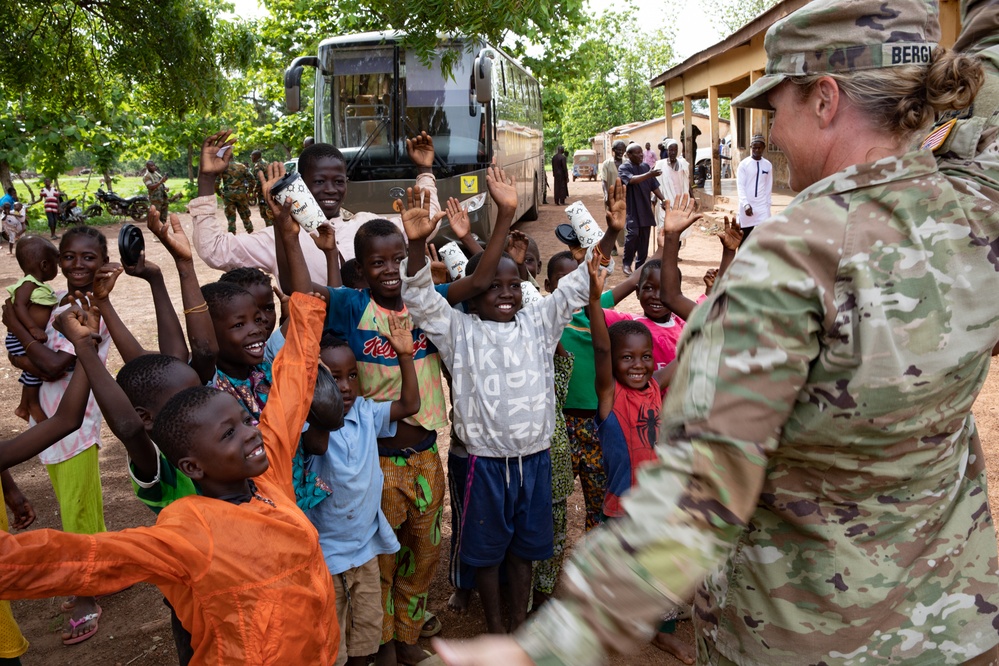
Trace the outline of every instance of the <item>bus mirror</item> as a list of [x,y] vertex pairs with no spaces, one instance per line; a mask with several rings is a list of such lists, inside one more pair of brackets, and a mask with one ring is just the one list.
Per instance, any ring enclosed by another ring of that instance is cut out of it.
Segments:
[[304,66],[319,67],[319,59],[315,56],[303,56],[293,60],[290,66],[285,70],[284,79],[286,108],[290,112],[296,112],[300,110],[301,104],[300,85]]
[[473,69],[473,73],[475,85],[476,99],[480,104],[487,104],[491,102],[492,96],[492,72],[493,60],[496,54],[490,49],[483,49],[475,59]]

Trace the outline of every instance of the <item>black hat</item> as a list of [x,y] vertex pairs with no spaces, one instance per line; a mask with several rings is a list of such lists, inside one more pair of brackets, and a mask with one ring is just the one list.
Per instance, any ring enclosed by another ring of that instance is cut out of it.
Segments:
[[122,226],[118,236],[118,246],[121,263],[125,266],[136,266],[145,247],[143,234],[139,228],[134,225],[129,223]]
[[580,247],[581,244],[571,224],[563,223],[557,226],[554,232],[559,241],[571,247]]

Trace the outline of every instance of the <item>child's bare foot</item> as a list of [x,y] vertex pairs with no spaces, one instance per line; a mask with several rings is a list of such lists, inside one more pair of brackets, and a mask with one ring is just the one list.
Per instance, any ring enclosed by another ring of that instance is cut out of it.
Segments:
[[661,632],[657,632],[652,641],[653,645],[663,651],[674,656],[685,664],[695,664],[695,652],[693,648],[684,642],[674,633],[667,634]]
[[467,611],[471,596],[471,590],[456,589],[447,601],[447,605],[448,609],[458,614],[465,614]]
[[28,407],[23,398],[21,402],[14,410],[15,416],[27,422],[29,421],[30,411],[29,413]]
[[64,605],[68,616],[62,638],[64,645],[73,645],[85,641],[96,634],[102,611],[93,597],[78,597]]

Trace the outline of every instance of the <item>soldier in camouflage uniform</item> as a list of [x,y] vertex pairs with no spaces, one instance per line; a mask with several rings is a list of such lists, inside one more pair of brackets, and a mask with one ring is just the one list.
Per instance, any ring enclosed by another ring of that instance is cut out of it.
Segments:
[[161,220],[166,220],[168,213],[168,198],[167,189],[164,183],[167,179],[167,176],[158,170],[157,165],[150,159],[146,164],[146,170],[142,177],[143,182],[147,189],[150,205],[158,210]]
[[266,171],[268,163],[262,159],[262,155],[260,150],[254,150],[251,154],[252,187],[250,193],[255,196],[258,203],[260,215],[268,227],[273,225],[273,217],[261,188],[260,174],[263,173],[266,179]]
[[[563,583],[564,600],[548,603],[514,641],[496,637],[439,652],[450,666],[531,664],[584,666],[601,662],[604,649],[624,650],[648,635],[662,608],[681,602],[699,581],[694,612],[699,664],[752,665],[996,664],[999,622],[996,534],[988,505],[984,461],[971,409],[984,381],[999,334],[999,305],[983,296],[999,288],[999,124],[999,69],[994,49],[999,23],[999,0],[966,3],[962,50],[980,53],[987,73],[983,93],[952,128],[963,139],[940,143],[937,161],[927,150],[904,151],[918,137],[910,116],[893,128],[846,94],[838,76],[860,71],[858,80],[899,64],[898,79],[942,65],[958,93],[950,104],[964,106],[977,88],[977,64],[936,51],[936,5],[915,0],[816,0],[775,25],[767,33],[768,73],[732,104],[777,108],[772,137],[787,155],[798,198],[754,234],[706,302],[694,311],[681,339],[676,372],[663,412],[659,464],[642,469],[624,519],[602,526],[577,547]],[[915,110],[939,102],[940,87],[915,86]],[[671,214],[666,224],[670,235],[692,222]]]
[[225,215],[227,219],[229,233],[236,234],[235,220],[237,211],[242,220],[244,228],[248,234],[253,232],[253,227],[250,216],[248,196],[253,183],[253,177],[246,165],[238,162],[232,161],[216,180],[215,191],[222,197]]

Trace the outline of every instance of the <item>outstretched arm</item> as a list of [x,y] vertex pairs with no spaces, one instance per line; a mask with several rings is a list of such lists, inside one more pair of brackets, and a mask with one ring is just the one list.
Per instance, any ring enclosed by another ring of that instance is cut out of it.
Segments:
[[318,226],[317,230],[318,234],[314,239],[316,245],[323,253],[326,258],[327,268],[327,286],[333,288],[337,288],[342,286],[342,279],[340,269],[340,257],[336,242],[334,227],[328,223],[323,223]]
[[447,202],[446,211],[450,227],[458,239],[473,256],[484,250],[475,239],[471,233],[468,213],[461,205],[458,199],[454,197],[450,197]]
[[[189,351],[185,341],[184,332],[170,298],[160,267],[146,260],[145,252],[141,252],[138,263],[134,266],[123,266],[127,274],[145,280],[150,286],[152,294],[157,324],[157,332],[160,353],[188,362]],[[154,216],[159,219],[159,211],[153,207],[147,217],[147,225]]]
[[697,210],[696,200],[691,199],[687,194],[678,195],[667,211],[664,222],[661,258],[662,263],[660,297],[664,304],[683,320],[687,320],[697,303],[683,295],[680,284],[681,275],[678,266],[678,257],[682,232],[703,217]]
[[719,279],[726,271],[734,258],[736,253],[740,246],[743,238],[743,232],[736,218],[730,219],[727,215],[724,219],[724,227],[723,232],[718,235],[724,249],[719,267],[715,276],[715,280]]
[[191,346],[191,366],[198,374],[201,381],[206,383],[214,377],[218,345],[212,320],[200,288],[193,260],[191,246],[177,215],[172,213],[166,222],[161,220],[157,211],[151,208],[147,223],[149,229],[161,242],[174,259],[180,280],[182,301],[188,338]]
[[120,318],[109,298],[118,278],[124,269],[117,263],[107,263],[97,271],[93,284],[92,301],[104,319],[108,332],[122,357],[123,361],[127,362],[137,357],[148,353],[137,340]]
[[285,175],[284,164],[273,162],[268,165],[266,176],[261,171],[260,175],[263,192],[274,217],[274,237],[280,287],[284,293],[289,294],[296,292],[306,294],[317,292],[325,292],[327,286],[314,283],[311,278],[301,245],[300,236],[300,227],[291,214],[291,199],[287,200],[282,206],[270,194],[272,187]]
[[610,338],[600,301],[606,277],[606,270],[600,266],[600,258],[594,253],[588,261],[590,280],[589,302],[591,338],[594,352],[595,386],[598,399],[598,414],[601,420],[606,419],[613,409],[615,386]]
[[95,306],[88,311],[78,306],[74,306],[60,315],[56,321],[56,327],[74,346],[79,364],[85,372],[97,402],[112,432],[124,445],[132,462],[138,479],[145,482],[155,479],[159,468],[159,459],[155,447],[146,432],[143,423],[121,388],[110,375],[94,347],[93,339],[99,320],[99,312]]

